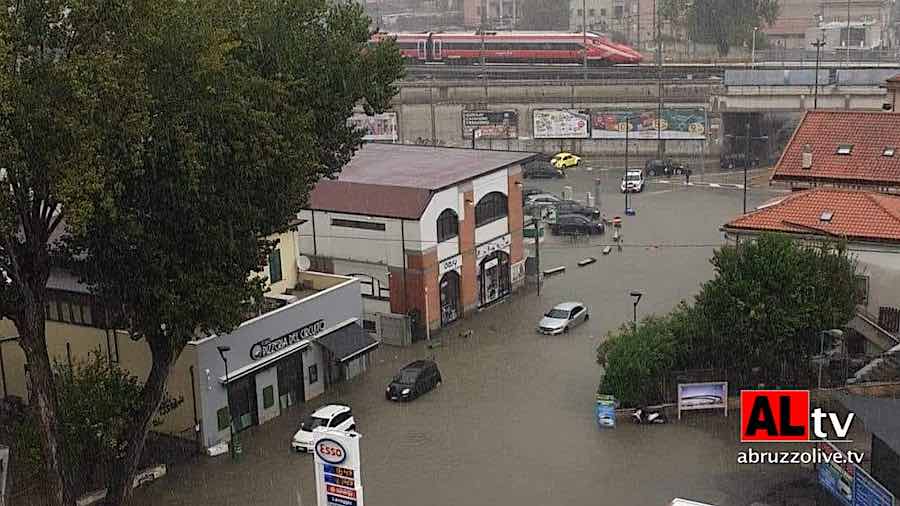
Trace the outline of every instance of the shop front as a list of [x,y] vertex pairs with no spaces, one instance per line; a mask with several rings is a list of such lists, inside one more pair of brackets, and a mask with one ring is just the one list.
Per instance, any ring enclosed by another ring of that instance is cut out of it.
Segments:
[[343,381],[352,379],[366,371],[368,367],[370,353],[380,345],[380,341],[375,340],[361,325],[360,321],[349,321],[343,326],[331,332],[316,339],[314,343],[322,348],[323,361],[325,365],[324,374],[326,386]]
[[462,258],[459,254],[439,262],[439,296],[441,327],[445,326],[455,322],[460,317],[461,311],[460,295],[461,285],[460,271]]
[[478,283],[479,307],[487,306],[504,298],[511,293],[510,246],[510,235],[507,234],[485,243],[477,247],[476,252]]

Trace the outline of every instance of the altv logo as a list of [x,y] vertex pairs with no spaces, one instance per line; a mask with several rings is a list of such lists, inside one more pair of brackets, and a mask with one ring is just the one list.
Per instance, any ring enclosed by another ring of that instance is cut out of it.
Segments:
[[812,442],[811,435],[815,436],[816,440],[825,440],[834,442],[845,441],[855,414],[849,413],[843,421],[837,413],[826,412],[819,408],[810,411],[810,394],[808,390],[741,390],[741,442]]

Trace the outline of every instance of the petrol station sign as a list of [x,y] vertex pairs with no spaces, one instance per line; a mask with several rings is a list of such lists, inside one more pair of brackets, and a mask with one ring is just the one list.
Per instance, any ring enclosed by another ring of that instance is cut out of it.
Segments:
[[314,434],[314,443],[313,447],[318,506],[363,506],[363,491],[360,473],[359,442],[360,435],[331,429],[315,429]]

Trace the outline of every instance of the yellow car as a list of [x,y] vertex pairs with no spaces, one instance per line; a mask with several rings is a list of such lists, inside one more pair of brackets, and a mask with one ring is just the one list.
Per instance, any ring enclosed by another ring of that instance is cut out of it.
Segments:
[[551,159],[551,163],[555,168],[559,169],[563,169],[575,166],[580,162],[581,158],[573,154],[565,152],[560,152]]

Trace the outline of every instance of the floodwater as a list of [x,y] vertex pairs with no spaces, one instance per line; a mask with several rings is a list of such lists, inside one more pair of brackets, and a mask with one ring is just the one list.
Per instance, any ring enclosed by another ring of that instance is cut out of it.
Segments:
[[[136,492],[134,504],[315,505],[312,456],[290,452],[289,440],[304,412],[335,400],[352,405],[360,433],[365,501],[369,506],[554,505],[663,505],[676,496],[723,505],[744,505],[763,500],[769,489],[812,473],[794,466],[738,466],[737,413],[725,420],[721,414],[690,413],[683,421],[661,426],[635,426],[622,419],[615,429],[598,429],[592,415],[594,396],[601,372],[594,359],[594,349],[606,333],[632,318],[631,289],[644,291],[638,315],[666,311],[696,293],[699,284],[713,274],[708,259],[723,237],[718,227],[741,211],[741,192],[653,184],[633,201],[638,215],[624,219],[624,251],[601,257],[599,244],[611,242],[610,236],[576,244],[548,236],[540,251],[544,267],[567,266],[566,273],[546,279],[540,296],[530,289],[461,322],[441,335],[443,346],[430,351],[421,342],[409,349],[382,347],[368,373],[263,426],[244,432],[244,459],[236,464],[224,456],[170,469],[170,476]],[[439,388],[408,404],[385,402],[382,390],[397,368],[411,360],[433,355],[438,362],[445,382]],[[591,320],[564,336],[538,336],[533,329],[541,314],[554,304],[568,300],[584,301],[590,308]],[[543,183],[556,192],[565,184],[575,186],[580,195],[591,190],[595,175],[581,171],[564,182]],[[619,214],[623,196],[608,188],[603,200],[607,215]],[[758,203],[774,195],[770,190],[754,190],[751,201]],[[575,262],[587,256],[597,256],[597,263],[580,269]],[[470,328],[474,333],[468,340],[457,335]]]

